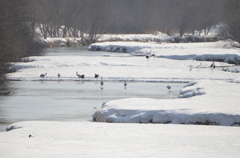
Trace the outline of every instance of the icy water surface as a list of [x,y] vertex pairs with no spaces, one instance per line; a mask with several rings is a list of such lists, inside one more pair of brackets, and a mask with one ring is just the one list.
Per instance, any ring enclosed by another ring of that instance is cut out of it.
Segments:
[[[144,98],[170,99],[177,98],[180,90],[185,84],[183,83],[164,83],[142,82],[129,82],[125,89],[123,82],[105,82],[102,89],[99,82],[65,81],[11,81],[11,87],[15,88],[14,95],[1,97],[0,102],[0,132],[5,131],[5,129],[9,124],[21,121],[37,120],[60,121],[87,121],[92,119],[91,116],[96,110],[96,108],[100,108],[103,102],[111,100],[133,97]],[[171,89],[174,95],[167,90],[167,85],[171,85]]]

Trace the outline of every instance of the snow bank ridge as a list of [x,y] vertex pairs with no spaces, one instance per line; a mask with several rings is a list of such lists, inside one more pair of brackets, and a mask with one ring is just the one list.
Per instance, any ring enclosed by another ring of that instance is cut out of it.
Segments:
[[[215,86],[216,81],[207,81],[200,81],[192,82],[188,84],[181,90],[180,94],[179,99],[170,100],[156,99],[152,99],[130,98],[112,101],[107,102],[103,103],[102,107],[92,115],[94,121],[98,122],[119,123],[143,123],[184,124],[192,124],[211,125],[234,126],[240,126],[240,115],[238,110],[232,112],[224,110],[226,107],[218,107],[219,103],[208,103],[207,100],[211,100],[212,94],[216,94]],[[223,84],[223,89],[217,89],[218,95],[220,96],[219,100],[224,92],[225,83],[220,82],[216,85]],[[227,109],[231,108],[226,101],[226,106],[228,105]],[[188,100],[191,98],[191,101]],[[233,105],[234,107],[237,105]]]
[[123,110],[119,110],[113,111],[115,112],[110,115],[105,115],[107,114],[100,111],[95,112],[93,116],[93,121],[99,122],[118,123],[156,123],[169,124],[167,123],[174,124],[190,124],[211,125],[232,126],[239,126],[240,124],[240,115],[232,115],[221,113],[198,113],[194,114],[188,113],[188,109],[184,109],[178,110],[178,112],[170,110],[152,110],[138,112],[130,110],[125,110],[121,109]]
[[149,50],[152,49],[160,49],[158,50],[165,49],[187,49],[186,47],[182,46],[175,46],[177,45],[171,46],[164,46],[160,44],[147,43],[131,42],[106,42],[102,43],[97,43],[91,44],[88,48],[89,51],[104,51],[113,52],[130,53],[149,53]]
[[228,63],[240,65],[240,56],[236,54],[214,54],[216,55],[210,54],[206,54],[202,55],[198,55],[192,58],[195,60],[204,61],[215,61],[226,62]]

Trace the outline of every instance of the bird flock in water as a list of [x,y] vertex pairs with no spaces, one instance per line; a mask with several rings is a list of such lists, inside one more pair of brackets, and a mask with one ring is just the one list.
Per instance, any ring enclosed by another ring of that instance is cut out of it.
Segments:
[[[222,71],[235,73],[239,73],[239,70],[235,69],[236,70],[230,70],[227,68],[222,68]],[[78,74],[78,72],[76,72],[76,76],[80,79],[84,80],[85,76],[84,74]],[[216,66],[215,65],[214,60],[213,62],[210,66],[210,67],[212,70],[215,69]],[[101,80],[100,83],[102,89],[104,84],[104,83],[102,79],[102,78],[101,76]],[[40,74],[40,77],[43,78],[48,74],[46,73],[44,74]],[[97,79],[99,78],[99,74],[96,74],[95,72],[94,78]],[[150,56],[155,56],[153,53],[152,55],[150,51],[149,55],[150,53],[149,57],[148,55],[146,56],[147,60]],[[125,79],[124,84],[125,89],[127,86],[127,82]],[[57,75],[57,76],[60,80],[61,75],[59,72]],[[199,68],[198,69],[202,67],[202,66],[201,62],[200,65],[199,65],[195,68]],[[167,89],[169,89],[170,91],[171,88],[168,84]],[[191,66],[189,71],[191,71],[193,67]]]
[[[234,73],[239,73],[240,71],[238,69],[232,70],[227,69],[229,68],[222,68],[222,71]],[[155,59],[156,55],[151,53],[153,52],[151,51],[150,50],[149,55],[144,56],[147,58],[145,59],[149,59],[150,57],[154,57]],[[212,70],[216,68],[215,62],[214,60],[213,62],[210,66],[211,70],[214,71]],[[196,66],[197,70],[200,71],[200,68],[204,67],[203,66],[201,62],[200,65]],[[193,67],[191,64],[189,72],[190,71],[192,71]]]
[[[220,70],[227,72],[235,73],[239,73],[240,72],[237,68],[234,70],[229,70],[228,68],[224,68],[224,67]],[[216,68],[214,61],[213,62],[210,66],[211,70],[212,70]],[[198,70],[198,72],[200,68],[203,68],[203,66],[201,62],[200,65],[196,66],[196,67]],[[191,71],[193,67],[191,64],[189,72],[190,71]]]
[[[85,75],[83,74],[81,75],[80,73],[79,75],[77,71],[76,73],[77,77],[80,79],[84,80]],[[100,86],[101,84],[101,89],[103,89],[104,82],[103,81],[101,76]],[[95,72],[94,78],[97,79],[99,78],[99,74],[96,74]],[[48,74],[46,72],[45,74],[41,74],[40,77],[43,78]],[[127,82],[125,79],[124,84],[125,89],[127,86]],[[57,77],[60,78],[61,76],[60,72],[59,74],[58,72]],[[171,87],[171,85],[170,87],[168,84],[167,89],[169,89],[170,92]]]
[[[78,74],[78,72],[76,72],[76,76],[80,79],[84,80],[85,76],[84,74]],[[101,76],[101,80],[100,83],[102,89],[104,84],[104,83],[102,78]],[[95,72],[94,77],[96,79],[100,78],[99,77],[99,74],[96,74]],[[48,74],[46,73],[44,74],[40,74],[40,77],[43,78]],[[127,82],[125,79],[124,84],[125,89],[127,86]],[[61,75],[59,72],[57,75],[57,76],[60,80]]]

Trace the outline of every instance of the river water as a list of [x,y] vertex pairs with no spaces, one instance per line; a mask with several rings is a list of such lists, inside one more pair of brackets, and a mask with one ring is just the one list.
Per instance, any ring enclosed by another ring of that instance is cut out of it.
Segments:
[[[10,86],[15,89],[13,95],[0,97],[0,132],[4,132],[6,127],[13,123],[21,121],[41,120],[54,121],[87,121],[92,119],[92,114],[99,108],[101,108],[102,103],[111,100],[126,98],[145,98],[168,99],[176,99],[180,90],[186,83],[167,83],[145,82],[129,82],[126,88],[122,82],[105,82],[103,87],[101,87],[99,81],[86,82],[80,81],[10,81]],[[50,48],[45,51],[44,55],[51,56],[62,56],[67,55],[82,56],[91,55],[89,56],[107,55],[111,55],[114,53],[102,52],[90,52],[85,48],[76,47],[72,48],[65,48]],[[174,93],[170,93],[166,85],[171,85],[171,91]]]

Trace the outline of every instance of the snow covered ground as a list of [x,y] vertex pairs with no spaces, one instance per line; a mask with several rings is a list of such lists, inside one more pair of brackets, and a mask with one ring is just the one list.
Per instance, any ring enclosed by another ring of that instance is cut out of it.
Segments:
[[[132,158],[147,157],[151,158],[155,157],[180,158],[217,158],[238,158],[240,154],[239,155],[240,142],[239,127],[230,127],[218,126],[220,127],[208,126],[178,125],[148,124],[117,124],[85,122],[41,122],[35,121],[31,122],[20,122],[13,125],[22,127],[8,132],[0,133],[0,158],[14,158],[18,157],[31,158],[51,158],[55,157],[62,158],[76,158],[80,157],[89,158],[110,158],[114,157],[119,158]],[[32,137],[28,138],[30,134]]]
[[112,42],[96,43],[92,44],[89,46],[89,50],[107,51],[114,52],[125,52],[129,53],[133,55],[148,55],[153,54],[157,56],[158,57],[166,58],[170,59],[185,60],[193,59],[202,61],[208,60],[212,61],[214,60],[218,61],[229,62],[237,64],[240,64],[240,58],[239,54],[240,54],[238,49],[231,48],[230,43],[226,42],[224,42],[218,41],[220,42],[194,43],[174,43],[176,44],[170,43],[156,44],[150,43],[128,42]]
[[143,42],[154,41],[158,42],[171,41],[173,37],[171,37],[166,34],[158,32],[154,33],[156,34],[113,34],[107,35],[109,34],[103,34],[98,41],[100,42],[107,41],[136,41]]
[[[223,48],[223,44],[219,42],[209,43],[156,44],[128,42],[122,43],[116,42],[114,43],[98,43],[94,45],[107,51],[118,50],[119,45],[124,46],[128,53],[124,54],[92,57],[93,56],[54,56],[30,57],[31,62],[17,63],[14,67],[17,71],[8,75],[8,80],[42,80],[46,81],[59,80],[56,73],[61,73],[61,80],[79,80],[75,72],[86,75],[85,81],[95,81],[94,73],[98,73],[106,81],[120,81],[124,80],[131,81],[168,82],[190,82],[182,89],[180,98],[164,100],[144,98],[128,98],[106,102],[93,116],[94,120],[100,122],[118,122],[118,124],[111,124],[91,122],[81,123],[45,122],[21,122],[13,125],[20,128],[0,134],[0,157],[115,157],[235,157],[239,157],[240,141],[239,137],[240,111],[239,101],[240,85],[240,73],[233,73],[209,68],[213,61],[204,61],[212,59],[216,61],[219,57],[226,62],[239,61],[240,56],[239,49]],[[230,66],[229,69],[236,69],[230,64],[219,62],[215,62],[216,67]],[[172,124],[197,124],[220,125],[220,126],[174,125]],[[158,56],[147,59],[144,56],[150,52]],[[42,73],[48,73],[45,78],[38,77]],[[121,124],[122,122],[139,123],[144,124]],[[171,123],[169,124],[156,124],[157,123]],[[203,60],[203,61],[195,61],[194,59]],[[33,137],[29,138],[30,133]]]

